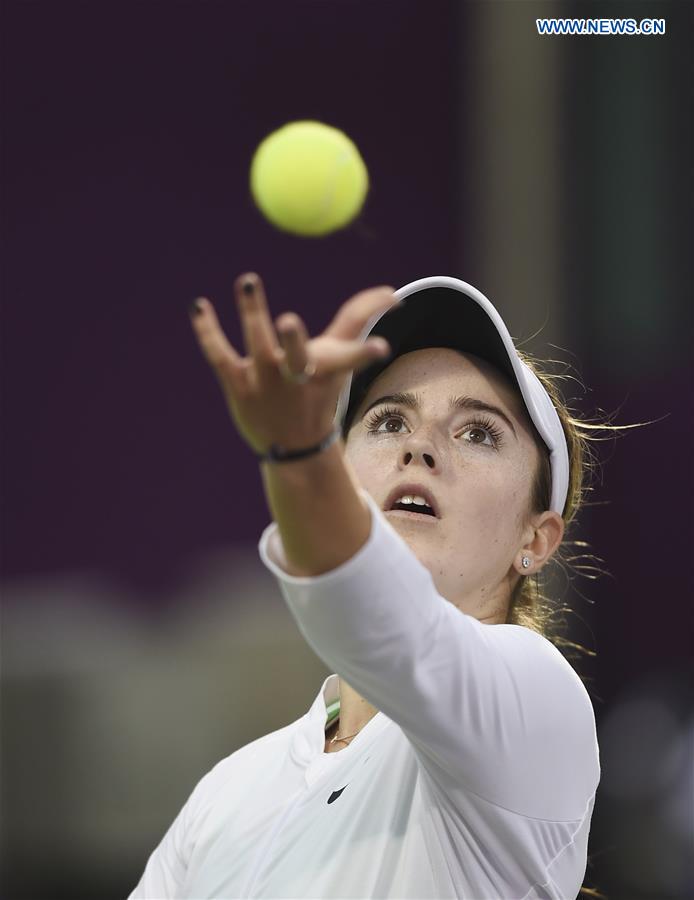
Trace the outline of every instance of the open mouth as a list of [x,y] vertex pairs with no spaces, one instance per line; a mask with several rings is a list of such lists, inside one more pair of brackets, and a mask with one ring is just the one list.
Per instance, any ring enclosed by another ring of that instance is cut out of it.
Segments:
[[431,490],[424,483],[405,482],[392,489],[384,501],[382,508],[393,516],[421,520],[438,520],[441,516],[438,501]]
[[413,504],[406,504],[396,503],[392,509],[386,511],[386,513],[398,517],[420,520],[436,521],[437,519],[430,507],[416,506]]

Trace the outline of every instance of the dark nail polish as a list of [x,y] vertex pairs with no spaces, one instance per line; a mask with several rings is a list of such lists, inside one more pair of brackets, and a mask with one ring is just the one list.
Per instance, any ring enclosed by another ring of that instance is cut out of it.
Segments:
[[199,299],[196,298],[190,306],[189,311],[190,315],[194,317],[202,313],[203,311],[203,306]]
[[255,289],[255,285],[253,281],[248,278],[243,284],[242,288],[244,293],[248,296],[252,295]]

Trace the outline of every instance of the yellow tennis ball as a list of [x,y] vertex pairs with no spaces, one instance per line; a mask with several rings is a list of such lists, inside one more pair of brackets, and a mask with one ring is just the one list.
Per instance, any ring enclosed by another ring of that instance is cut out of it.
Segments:
[[266,218],[276,227],[296,235],[308,237],[326,235],[350,224],[362,209],[369,187],[368,170],[356,146],[341,130],[318,121],[304,120],[288,123],[267,136],[256,149],[251,163],[250,186],[254,202]]

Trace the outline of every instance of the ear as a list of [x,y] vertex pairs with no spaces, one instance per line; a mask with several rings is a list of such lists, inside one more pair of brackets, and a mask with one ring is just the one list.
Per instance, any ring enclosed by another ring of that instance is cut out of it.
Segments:
[[[560,545],[563,539],[565,524],[563,518],[555,511],[546,511],[534,519],[528,530],[528,536],[523,546],[519,551],[515,564],[518,571],[523,575],[534,574],[540,571],[549,560]],[[530,558],[530,566],[524,568],[521,561],[524,556]]]

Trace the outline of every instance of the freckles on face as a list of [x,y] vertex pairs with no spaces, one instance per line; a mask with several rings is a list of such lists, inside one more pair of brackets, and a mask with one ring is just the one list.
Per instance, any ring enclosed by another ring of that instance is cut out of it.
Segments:
[[[444,514],[440,524],[450,527],[460,536],[460,529],[474,529],[476,536],[490,541],[518,518],[529,490],[534,447],[522,401],[495,368],[477,357],[445,348],[430,348],[401,355],[373,381],[361,402],[345,444],[346,455],[363,487],[382,505],[391,488],[406,481],[420,481],[434,492]],[[450,400],[463,395],[499,408],[511,420],[512,428],[500,416],[467,407],[451,409]],[[415,408],[385,400],[372,407],[380,398],[405,393],[415,394],[420,404]],[[396,414],[389,419],[376,420],[390,406]],[[427,529],[431,537],[435,529]]]

